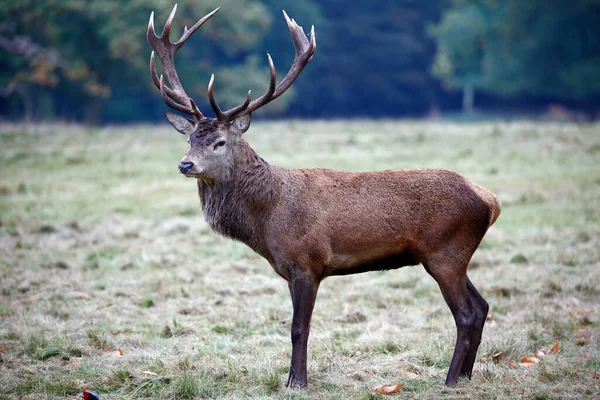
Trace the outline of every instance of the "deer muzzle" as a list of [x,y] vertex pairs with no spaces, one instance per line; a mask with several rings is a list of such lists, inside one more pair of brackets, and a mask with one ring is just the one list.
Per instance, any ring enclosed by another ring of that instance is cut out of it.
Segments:
[[179,163],[179,170],[181,173],[186,175],[190,173],[190,172],[194,166],[195,165],[191,162],[185,162],[183,161]]

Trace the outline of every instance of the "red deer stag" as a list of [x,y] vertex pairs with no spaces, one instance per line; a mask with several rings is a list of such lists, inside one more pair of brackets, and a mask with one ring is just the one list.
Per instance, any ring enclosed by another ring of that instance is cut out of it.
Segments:
[[174,65],[174,55],[197,29],[217,12],[218,8],[184,31],[182,37],[175,43],[170,43],[169,34],[176,6],[166,23],[161,36],[156,35],[151,14],[147,37],[163,65],[170,87],[157,75],[153,51],[150,60],[151,77],[167,105],[189,117],[167,112],[166,117],[177,131],[187,136],[189,147],[178,168],[183,175],[196,179],[204,217],[215,232],[244,243],[266,259],[277,273],[288,282],[293,308],[291,335],[292,357],[287,386],[307,386],[307,345],[311,317],[320,282],[328,276],[394,269],[421,263],[438,284],[455,320],[457,331],[456,345],[445,383],[449,385],[455,384],[460,376],[471,377],[489,306],[467,277],[467,266],[484,235],[500,214],[500,203],[495,195],[458,174],[444,169],[412,169],[357,173],[323,169],[284,169],[270,165],[258,155],[241,136],[250,126],[252,112],[282,95],[292,84],[312,58],[316,48],[314,26],[309,40],[301,27],[284,13],[295,48],[295,58],[287,75],[277,85],[275,68],[269,54],[270,82],[266,93],[252,101],[250,91],[244,103],[224,112],[214,98],[214,74],[208,86],[208,99],[217,118],[206,117],[183,89]]

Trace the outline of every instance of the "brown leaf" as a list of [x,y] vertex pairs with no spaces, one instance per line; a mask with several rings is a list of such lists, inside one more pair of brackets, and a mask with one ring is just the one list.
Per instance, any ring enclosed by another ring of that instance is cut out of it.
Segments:
[[575,339],[575,343],[578,345],[582,346],[587,342],[589,335],[589,328],[587,327],[583,327],[579,329],[574,333]]
[[[498,352],[492,355],[492,361],[497,364],[502,360],[503,356],[503,352]],[[510,359],[508,360],[513,360],[511,359]]]
[[516,367],[517,365],[518,364],[514,361],[515,360],[509,357],[507,360],[507,363],[512,367]]
[[400,370],[399,372],[401,376],[409,377],[414,378],[419,376],[416,373],[405,370]]
[[123,351],[120,349],[118,347],[114,353],[114,355],[116,355],[118,357],[122,357],[123,355]]
[[403,385],[403,383],[399,383],[395,384],[388,384],[376,387],[373,390],[377,393],[387,395],[398,393],[398,392]]
[[560,342],[558,339],[553,346],[549,349],[547,353],[548,355],[555,354],[559,351],[560,343]]
[[576,308],[576,313],[584,317],[587,317],[592,314],[594,310],[592,309],[583,310],[579,308]]
[[375,374],[374,371],[366,370],[364,372],[369,375],[373,375]]
[[520,360],[519,365],[523,366],[528,367],[535,365],[539,362],[539,358],[538,358],[534,356],[527,356],[529,357],[525,357]]

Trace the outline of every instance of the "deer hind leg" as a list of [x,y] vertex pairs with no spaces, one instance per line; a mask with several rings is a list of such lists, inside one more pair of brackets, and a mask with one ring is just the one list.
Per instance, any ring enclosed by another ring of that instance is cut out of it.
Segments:
[[[463,364],[470,362],[468,356],[474,352],[471,348],[472,340],[476,336],[477,308],[469,292],[467,283],[468,279],[466,275],[467,262],[456,260],[456,253],[449,252],[447,257],[441,254],[424,263],[426,270],[437,282],[444,298],[453,315],[457,330],[456,344],[446,379],[445,385],[453,385],[464,372]],[[474,350],[476,354],[476,345]]]
[[471,301],[475,308],[476,316],[474,326],[470,340],[470,345],[469,350],[465,358],[461,371],[461,376],[465,376],[471,378],[478,348],[481,341],[482,334],[489,308],[488,304],[485,300],[479,293],[468,278],[466,280],[467,290]]

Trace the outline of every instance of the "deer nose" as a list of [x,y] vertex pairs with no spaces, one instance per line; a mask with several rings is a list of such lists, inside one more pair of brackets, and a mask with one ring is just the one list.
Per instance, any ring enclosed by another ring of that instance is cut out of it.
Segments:
[[187,173],[191,170],[194,165],[192,162],[180,162],[179,165],[179,170],[182,174],[186,174]]

